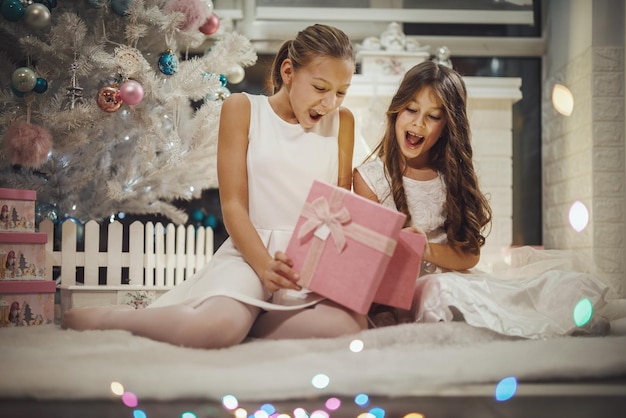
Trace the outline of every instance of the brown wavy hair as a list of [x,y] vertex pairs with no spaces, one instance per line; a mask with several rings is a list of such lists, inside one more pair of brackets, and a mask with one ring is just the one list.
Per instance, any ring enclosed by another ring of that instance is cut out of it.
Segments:
[[470,253],[477,254],[485,243],[486,235],[485,231],[492,218],[491,208],[485,196],[480,190],[473,164],[473,152],[471,144],[471,135],[466,106],[467,95],[465,83],[459,73],[454,70],[431,61],[425,61],[416,65],[406,72],[386,112],[386,130],[381,141],[372,152],[371,156],[378,155],[384,163],[391,193],[398,210],[407,215],[406,226],[410,225],[411,219],[402,179],[407,163],[399,148],[395,132],[395,123],[399,112],[406,109],[417,93],[426,86],[430,86],[441,101],[446,124],[439,141],[429,150],[432,167],[442,175],[446,188],[446,200],[445,207],[446,219],[444,226],[449,244]]
[[283,85],[280,69],[283,61],[286,59],[291,59],[295,70],[308,64],[313,58],[321,56],[329,57],[344,60],[352,60],[354,63],[354,51],[351,43],[348,37],[343,31],[331,26],[320,24],[314,24],[300,31],[294,39],[286,41],[282,44],[273,60],[270,76],[270,89],[273,94],[277,93]]

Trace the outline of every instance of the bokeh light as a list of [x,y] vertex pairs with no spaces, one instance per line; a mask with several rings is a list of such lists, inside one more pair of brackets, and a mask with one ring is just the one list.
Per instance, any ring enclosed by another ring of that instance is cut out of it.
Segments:
[[412,412],[403,416],[403,418],[425,418],[425,416],[423,414],[414,412]]
[[587,324],[591,319],[593,315],[593,304],[589,298],[583,298],[577,302],[573,312],[573,316],[574,322],[576,326],[581,327]]
[[517,381],[515,377],[506,377],[500,381],[496,387],[495,394],[495,399],[498,401],[504,401],[508,400],[513,397],[516,392],[517,388]]
[[569,116],[572,114],[574,106],[574,100],[573,95],[569,89],[565,86],[558,83],[554,85],[552,93],[552,103],[556,111],[561,114],[565,116]]
[[312,384],[315,388],[319,389],[326,388],[329,384],[330,380],[328,376],[325,374],[316,374],[312,379]]
[[358,415],[357,418],[376,418],[373,415],[368,412],[365,412]]
[[253,415],[254,418],[269,418],[269,414],[266,411],[262,410],[257,410]]
[[369,403],[369,396],[366,394],[357,394],[355,397],[354,401],[356,405],[361,406],[367,406]]
[[271,415],[275,413],[276,412],[276,408],[271,404],[263,404],[259,409],[266,412],[269,415]]
[[584,230],[588,224],[589,218],[589,213],[587,208],[581,201],[576,201],[571,205],[569,212],[569,220],[570,224],[575,231],[580,232]]
[[295,408],[293,414],[294,418],[308,418],[309,416],[306,410],[302,408]]
[[194,413],[190,411],[186,411],[181,414],[181,418],[197,418],[197,415]]
[[239,408],[234,411],[235,418],[246,418],[248,415],[248,413],[246,409],[242,408]]
[[337,410],[341,405],[341,401],[337,398],[334,397],[330,398],[325,402],[325,406],[328,410],[333,411]]
[[147,418],[147,416],[145,412],[142,410],[138,409],[133,411],[133,418]]
[[131,392],[125,391],[121,397],[123,403],[128,407],[135,408],[138,404],[138,400],[135,394]]
[[313,411],[310,416],[312,418],[329,418],[330,416],[326,411],[320,410],[315,410],[317,411]]
[[124,386],[119,382],[115,381],[111,383],[110,388],[111,391],[114,395],[119,396],[123,395],[124,391]]
[[360,352],[363,350],[364,346],[364,345],[363,341],[359,339],[352,340],[349,347],[352,352]]
[[375,407],[375,408],[370,409],[369,413],[374,417],[377,418],[384,418],[385,416],[385,410],[379,407]]
[[235,410],[239,405],[237,398],[233,395],[224,395],[222,399],[222,404],[226,409],[231,410]]

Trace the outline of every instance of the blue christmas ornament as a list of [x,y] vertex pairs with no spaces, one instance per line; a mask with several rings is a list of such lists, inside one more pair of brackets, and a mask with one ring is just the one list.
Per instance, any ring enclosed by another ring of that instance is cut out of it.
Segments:
[[14,22],[18,21],[24,17],[25,11],[24,7],[19,0],[4,0],[1,5],[0,12],[7,20]]
[[224,74],[220,74],[219,77],[219,79],[221,83],[222,87],[225,87],[227,83],[227,78]]
[[58,217],[58,211],[55,205],[48,203],[37,203],[35,210],[35,219],[37,227],[41,222],[45,220],[49,220],[56,224]]
[[213,214],[209,214],[204,218],[203,222],[203,226],[208,227],[212,227],[210,228],[215,229],[217,226],[217,219]]
[[34,92],[39,93],[43,93],[47,90],[48,86],[48,84],[46,80],[42,78],[37,78],[36,84],[33,90]]
[[25,93],[18,90],[11,84],[10,87],[11,90],[14,95],[19,98],[23,98],[25,94]]
[[193,209],[191,213],[191,217],[194,221],[199,222],[200,222],[203,220],[204,216],[204,214],[202,210],[200,209]]
[[111,8],[113,12],[121,16],[127,16],[128,14],[127,10],[130,2],[132,0],[111,0]]
[[44,5],[50,10],[57,7],[57,0],[36,0],[33,2],[42,4]]
[[169,49],[163,53],[159,56],[158,63],[158,67],[160,71],[164,74],[169,75],[176,73],[179,63],[176,55]]

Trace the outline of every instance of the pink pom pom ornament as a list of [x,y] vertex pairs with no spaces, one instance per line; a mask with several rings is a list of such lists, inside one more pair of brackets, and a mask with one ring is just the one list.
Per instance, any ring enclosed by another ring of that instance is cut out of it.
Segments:
[[52,137],[48,130],[43,127],[23,121],[20,121],[13,124],[5,131],[3,139],[5,149],[10,158],[12,164],[25,167],[36,168],[40,167],[46,160],[48,155],[52,148]]
[[174,12],[179,12],[185,15],[184,20],[178,25],[178,29],[185,31],[195,31],[199,29],[202,24],[204,24],[208,16],[208,9],[205,3],[200,0],[169,0],[164,7],[164,12],[167,14]]

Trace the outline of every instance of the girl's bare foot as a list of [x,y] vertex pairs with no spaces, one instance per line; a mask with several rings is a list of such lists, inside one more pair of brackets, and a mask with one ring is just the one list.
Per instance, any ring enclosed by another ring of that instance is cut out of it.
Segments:
[[118,311],[134,310],[134,307],[127,305],[109,305],[107,306],[94,306],[74,308],[66,311],[63,315],[61,326],[63,329],[86,330],[96,330],[111,329],[112,325],[108,320],[111,313]]

